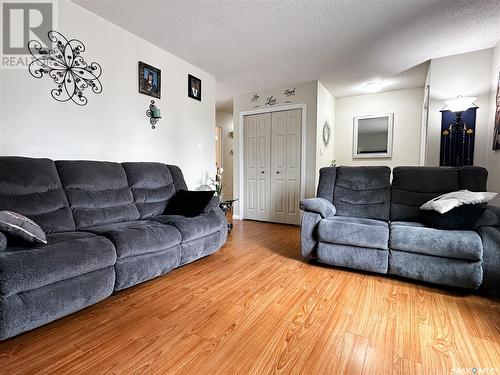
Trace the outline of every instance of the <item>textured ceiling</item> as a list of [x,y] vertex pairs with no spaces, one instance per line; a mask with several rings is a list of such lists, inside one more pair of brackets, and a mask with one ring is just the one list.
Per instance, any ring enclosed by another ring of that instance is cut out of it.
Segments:
[[162,0],[107,0],[73,0],[74,2],[214,75],[217,83],[217,100],[219,105],[230,103],[229,98],[235,94],[285,85],[291,83],[319,79],[335,97],[361,94],[360,85],[379,78],[385,80],[383,91],[423,86],[428,59],[492,47],[500,37],[500,0],[329,0],[269,0],[265,1],[203,0],[178,1]]

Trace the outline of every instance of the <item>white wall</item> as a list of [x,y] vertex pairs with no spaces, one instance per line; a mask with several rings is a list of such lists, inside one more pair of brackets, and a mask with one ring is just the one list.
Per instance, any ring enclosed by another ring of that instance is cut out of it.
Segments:
[[429,65],[424,86],[424,94],[422,106],[422,119],[420,143],[420,155],[419,159],[420,166],[426,166],[427,144],[427,139],[429,119],[429,114],[430,92],[430,63]]
[[[319,178],[319,168],[329,166],[332,160],[335,159],[334,154],[335,123],[335,99],[322,83],[318,81],[317,102],[317,142],[316,149],[317,153],[316,158],[316,185]],[[329,122],[331,129],[330,143],[326,147],[322,137],[323,133],[323,128],[325,121]]]
[[[65,36],[79,39],[86,45],[86,51],[82,54],[86,61],[95,61],[101,64],[103,71],[101,82],[103,86],[103,94],[96,95],[87,90],[88,104],[82,108],[72,103],[57,103],[49,94],[54,85],[49,78],[35,79],[25,70],[1,70],[0,107],[0,155],[19,155],[60,159],[90,159],[120,161],[157,161],[180,165],[183,171],[190,189],[203,184],[208,176],[213,176],[215,169],[215,120],[214,77],[117,26],[72,3],[61,1],[59,5],[59,31]],[[154,131],[151,127],[145,113],[152,98],[138,93],[137,66],[139,59],[162,70],[162,85],[161,100],[156,101],[162,112],[162,118]],[[202,80],[202,102],[187,98],[187,74],[193,74]]]
[[443,100],[460,95],[465,96],[473,96],[479,98],[474,102],[480,107],[477,111],[474,161],[474,165],[486,166],[487,148],[491,149],[491,145],[487,145],[490,131],[489,118],[491,77],[491,68],[492,52],[490,48],[473,52],[440,58],[431,60],[430,69],[430,94],[426,165],[435,166],[439,165],[441,123],[441,115],[440,111],[444,106]]
[[[400,166],[419,165],[420,155],[420,148],[422,105],[424,94],[424,88],[410,89],[342,98],[337,98],[335,104],[335,158],[338,165],[384,165],[392,167]],[[353,119],[358,116],[371,115],[381,113],[394,113],[393,153],[391,158],[352,159],[353,140]]]
[[[497,87],[500,73],[500,40],[492,51],[492,57],[490,85],[490,103],[489,107],[488,134],[488,140],[486,146],[486,150],[487,168],[489,172],[488,183],[488,190],[499,193],[500,194],[500,150],[492,151],[494,128],[494,122],[496,106]],[[499,194],[492,203],[500,207],[500,196]]]
[[228,198],[233,198],[233,186],[234,142],[234,138],[231,138],[230,133],[234,130],[233,121],[233,115],[222,111],[216,111],[216,125],[222,128],[222,166],[224,170],[222,181],[224,185],[223,190],[223,197]]
[[[268,109],[271,108],[264,103],[267,97],[274,96],[277,100],[277,104],[272,107],[278,110],[282,107],[294,104],[306,104],[306,138],[305,142],[306,146],[305,161],[305,197],[314,197],[316,192],[315,180],[316,178],[316,154],[317,112],[317,93],[318,87],[317,80],[305,83],[293,84],[283,87],[238,95],[233,98],[233,112],[235,152],[234,175],[233,181],[234,197],[241,198],[241,193],[239,189],[240,169],[239,162],[243,156],[242,150],[240,150],[240,138],[241,130],[239,122],[240,112]],[[283,90],[296,88],[294,96],[286,97]],[[239,215],[239,210],[241,203],[241,199],[239,204],[235,206],[235,215]],[[254,94],[259,94],[259,99],[255,102],[250,101]]]

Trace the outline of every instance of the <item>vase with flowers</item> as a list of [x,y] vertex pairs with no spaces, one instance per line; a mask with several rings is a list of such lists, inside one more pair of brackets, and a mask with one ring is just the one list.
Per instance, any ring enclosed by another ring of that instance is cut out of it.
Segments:
[[222,167],[217,167],[216,176],[215,174],[215,179],[210,179],[210,185],[214,187],[215,193],[219,198],[219,200],[222,200],[223,190],[224,185],[222,182],[222,177],[224,170]]

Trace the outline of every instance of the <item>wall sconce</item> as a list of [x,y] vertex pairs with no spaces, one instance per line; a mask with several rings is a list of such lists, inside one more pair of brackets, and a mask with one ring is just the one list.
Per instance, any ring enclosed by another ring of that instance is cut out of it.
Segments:
[[473,165],[474,155],[476,112],[478,106],[473,102],[478,99],[474,97],[465,97],[460,95],[455,98],[444,100],[445,106],[441,111],[442,115],[441,126],[440,166],[454,166]]
[[146,116],[150,118],[150,124],[152,125],[152,129],[155,129],[155,126],[161,117],[160,109],[155,105],[155,101],[151,99],[151,105],[150,103],[149,108],[146,112]]
[[460,95],[455,98],[444,100],[445,106],[446,107],[442,109],[445,110],[449,110],[456,113],[460,113],[463,112],[468,109],[473,107],[477,107],[474,103],[474,101],[478,99],[475,97],[465,97]]

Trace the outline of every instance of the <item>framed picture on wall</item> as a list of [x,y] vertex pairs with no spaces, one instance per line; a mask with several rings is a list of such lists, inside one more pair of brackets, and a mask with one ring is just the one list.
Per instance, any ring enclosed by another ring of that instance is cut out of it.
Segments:
[[138,66],[138,81],[139,93],[140,93],[160,99],[161,97],[161,70],[143,62],[139,61]]
[[500,70],[499,72],[497,84],[496,101],[494,124],[493,148],[493,150],[500,150]]
[[201,101],[201,80],[189,74],[188,77],[188,96],[193,99],[200,101]]

